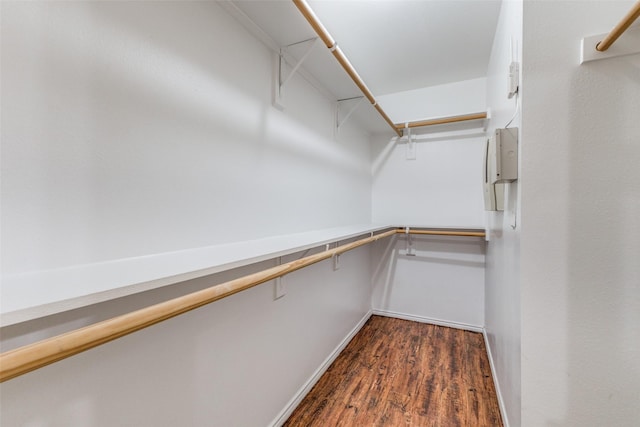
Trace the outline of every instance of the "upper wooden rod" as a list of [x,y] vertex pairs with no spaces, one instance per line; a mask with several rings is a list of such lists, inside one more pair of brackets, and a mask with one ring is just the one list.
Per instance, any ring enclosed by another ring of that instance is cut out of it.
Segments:
[[394,229],[379,234],[370,236],[345,245],[236,279],[199,291],[179,297],[82,328],[0,354],[0,383],[95,347],[155,324],[187,312],[284,275],[383,238],[396,234],[398,230]]
[[[479,237],[485,237],[486,233],[483,231],[470,231],[448,230],[436,230],[414,229],[409,228],[409,234],[430,235],[456,236]],[[397,233],[405,234],[407,232],[405,228],[401,228],[397,230]]]
[[348,59],[344,54],[340,48],[336,46],[336,47],[332,52],[333,55],[342,67],[351,78],[371,104],[376,104],[375,98],[364,82],[362,80],[353,66]]
[[309,23],[320,38],[324,43],[327,48],[332,48],[336,43],[335,41],[327,30],[317,17],[306,1],[302,0],[292,0],[301,13]]
[[[458,122],[473,120],[486,119],[488,114],[485,112],[479,112],[463,115],[451,116],[433,119],[424,120],[411,122],[408,123],[408,127],[412,128],[436,125]],[[397,130],[401,130],[407,127],[404,123],[393,124]]]
[[607,50],[633,23],[640,15],[640,1],[638,1],[627,14],[611,31],[605,38],[596,45],[596,50],[603,52]]
[[369,101],[375,108],[398,136],[402,136],[402,132],[397,129],[387,115],[377,103],[373,95],[347,58],[338,46],[336,42],[323,25],[305,0],[292,0],[295,5],[304,17],[309,23],[328,49],[330,49],[334,57]]
[[395,129],[394,123],[391,120],[385,112],[380,106],[379,104],[375,104],[374,107],[383,118],[395,131],[400,138],[402,135],[402,131]]

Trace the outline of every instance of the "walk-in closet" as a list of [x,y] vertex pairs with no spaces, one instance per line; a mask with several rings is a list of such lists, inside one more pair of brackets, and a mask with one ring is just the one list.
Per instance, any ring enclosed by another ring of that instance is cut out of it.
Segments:
[[640,2],[629,0],[240,0],[96,1],[0,0],[0,292],[0,426],[5,427],[394,427],[398,426],[533,427],[638,427],[640,410]]

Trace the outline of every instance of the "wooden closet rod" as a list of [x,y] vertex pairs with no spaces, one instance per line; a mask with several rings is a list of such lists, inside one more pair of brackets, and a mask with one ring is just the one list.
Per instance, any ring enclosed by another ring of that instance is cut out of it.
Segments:
[[[446,230],[435,230],[415,229],[409,228],[409,234],[428,235],[456,236],[479,237],[485,237],[485,231],[468,231]],[[396,232],[404,234],[407,232],[405,228],[400,228]]]
[[[406,234],[406,228],[396,228],[360,240],[245,276],[195,292],[100,322],[0,354],[0,383],[90,349],[200,307],[316,263],[359,247],[396,234]],[[485,232],[446,230],[409,229],[410,234],[420,234],[483,237]]]
[[640,15],[640,1],[638,1],[627,14],[612,30],[603,40],[596,45],[596,50],[603,52],[607,50],[633,23]]
[[385,232],[325,251],[220,284],[164,302],[119,316],[0,354],[0,383],[87,350],[163,321],[250,288],[324,260],[397,233],[396,229]]
[[[409,128],[423,127],[428,126],[460,122],[473,120],[486,119],[488,114],[485,112],[480,112],[478,113],[474,113],[463,115],[451,116],[433,119],[424,120],[411,122],[407,123]],[[399,123],[394,125],[396,129],[400,130],[406,127],[404,123]]]
[[377,102],[374,96],[360,77],[355,69],[341,50],[335,41],[323,25],[305,0],[292,0],[295,5],[311,26],[342,67],[350,77],[363,94],[398,136],[402,137],[402,131],[397,128]]

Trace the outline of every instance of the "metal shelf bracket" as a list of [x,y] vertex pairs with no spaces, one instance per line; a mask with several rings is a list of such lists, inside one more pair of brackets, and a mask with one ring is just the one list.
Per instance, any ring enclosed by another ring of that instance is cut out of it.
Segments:
[[336,101],[335,129],[337,134],[341,127],[347,122],[350,117],[357,109],[365,98],[364,96],[358,96],[350,98],[340,99]]
[[[274,74],[275,79],[274,86],[275,91],[273,104],[277,108],[284,111],[283,93],[284,89],[287,84],[300,68],[311,52],[319,39],[317,36],[306,40],[281,47],[277,57],[277,68]],[[290,48],[302,44],[307,44],[300,59],[294,59],[289,52]],[[292,66],[291,70],[286,74],[287,64]]]

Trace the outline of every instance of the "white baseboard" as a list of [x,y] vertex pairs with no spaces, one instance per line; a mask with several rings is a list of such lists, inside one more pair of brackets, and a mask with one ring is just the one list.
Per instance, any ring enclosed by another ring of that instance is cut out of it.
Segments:
[[370,310],[349,333],[325,360],[309,379],[296,393],[293,398],[289,401],[285,407],[268,426],[270,427],[278,427],[282,426],[312,388],[353,338],[360,330],[373,314]]
[[493,357],[491,351],[486,330],[483,328],[482,332],[484,339],[485,345],[490,366],[495,389],[498,401],[498,403],[503,423],[503,427],[508,427],[510,426],[504,402],[497,377],[495,366],[493,361]]
[[457,322],[448,321],[432,318],[384,310],[373,309],[373,315],[377,315],[396,318],[424,323],[431,324],[476,332],[482,333],[484,330],[482,326],[468,324]]

